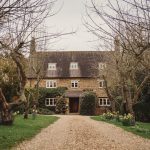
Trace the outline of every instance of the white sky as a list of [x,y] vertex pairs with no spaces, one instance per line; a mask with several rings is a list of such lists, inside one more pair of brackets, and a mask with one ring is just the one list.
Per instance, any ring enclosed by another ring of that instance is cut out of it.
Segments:
[[59,32],[70,32],[73,30],[77,30],[76,34],[72,35],[63,36],[57,43],[49,44],[51,45],[47,48],[50,50],[76,50],[74,51],[81,50],[95,50],[96,44],[97,43],[91,42],[87,42],[89,41],[93,41],[95,37],[90,33],[88,33],[82,22],[82,17],[85,16],[85,8],[84,4],[86,3],[86,0],[58,0],[57,4],[55,5],[55,9],[61,8],[60,7],[62,4],[63,6],[59,13],[56,15],[52,17],[48,18],[47,23],[46,21],[46,26],[49,26],[49,28],[47,32],[54,32],[52,33]]

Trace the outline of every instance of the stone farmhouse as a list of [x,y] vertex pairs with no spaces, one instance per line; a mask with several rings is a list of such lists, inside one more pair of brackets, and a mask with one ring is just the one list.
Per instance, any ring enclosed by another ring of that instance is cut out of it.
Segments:
[[[40,65],[41,71],[42,80],[40,80],[40,84],[39,82],[40,87],[44,87],[49,89],[52,88],[63,87],[67,87],[67,90],[65,94],[65,98],[68,102],[69,108],[69,113],[78,113],[80,108],[79,109],[80,98],[85,90],[91,90],[95,92],[98,98],[98,103],[97,110],[99,114],[105,112],[108,108],[109,110],[111,105],[110,100],[109,100],[105,91],[105,83],[103,79],[102,79],[100,75],[103,71],[104,69],[107,65],[107,61],[105,56],[110,52],[106,51],[55,51],[56,52],[52,51],[48,52],[37,52],[31,53],[30,57],[33,62],[37,65]],[[36,76],[31,67],[32,66],[29,66],[28,75],[28,81],[27,86],[34,87],[34,86],[36,82]],[[47,107],[51,106],[55,107],[56,103],[56,97],[47,97],[44,102]],[[37,60],[41,60],[39,64],[37,62]]]

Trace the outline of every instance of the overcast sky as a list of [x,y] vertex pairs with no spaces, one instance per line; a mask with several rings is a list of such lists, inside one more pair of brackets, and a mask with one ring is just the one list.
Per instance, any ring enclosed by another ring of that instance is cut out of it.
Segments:
[[59,7],[62,5],[63,5],[59,13],[58,14],[54,16],[49,18],[46,23],[47,26],[49,26],[48,32],[59,32],[63,31],[65,34],[65,32],[69,32],[73,30],[76,30],[76,34],[67,36],[63,36],[58,42],[50,45],[48,49],[61,50],[95,50],[95,44],[97,43],[92,42],[88,42],[94,40],[94,36],[92,34],[88,33],[82,22],[82,17],[85,16],[85,8],[84,4],[86,3],[86,0],[58,0],[57,5],[55,5],[55,9],[61,8]]

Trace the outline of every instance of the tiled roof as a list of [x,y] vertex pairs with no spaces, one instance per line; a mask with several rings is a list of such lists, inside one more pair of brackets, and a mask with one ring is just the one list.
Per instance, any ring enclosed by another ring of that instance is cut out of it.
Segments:
[[[97,76],[98,72],[98,63],[101,62],[106,62],[108,58],[109,57],[104,57],[106,56],[111,52],[107,51],[60,51],[56,52],[52,51],[53,52],[36,52],[31,55],[30,54],[29,61],[30,59],[27,71],[27,77],[30,78],[35,78],[36,76],[35,71],[33,71],[33,66],[39,67],[41,74],[43,78],[59,78],[78,77],[92,77]],[[78,62],[78,64],[79,68],[75,70],[71,70],[70,67],[70,63],[72,62]],[[56,70],[48,70],[48,63],[56,63]]]

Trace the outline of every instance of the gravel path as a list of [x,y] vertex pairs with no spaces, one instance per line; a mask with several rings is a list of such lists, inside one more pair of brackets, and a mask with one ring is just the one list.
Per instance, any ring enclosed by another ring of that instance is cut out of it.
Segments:
[[150,140],[146,139],[144,139],[131,133],[124,131],[124,130],[113,125],[102,122],[95,121],[86,116],[78,116],[76,115],[72,116],[68,115],[70,116],[59,116],[60,118],[58,121],[46,128],[42,130],[43,131],[33,138],[31,141],[26,141],[18,145],[14,150],[150,150]]

